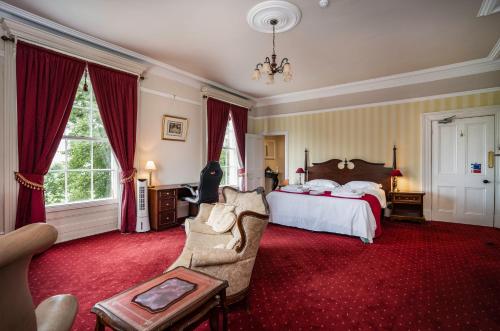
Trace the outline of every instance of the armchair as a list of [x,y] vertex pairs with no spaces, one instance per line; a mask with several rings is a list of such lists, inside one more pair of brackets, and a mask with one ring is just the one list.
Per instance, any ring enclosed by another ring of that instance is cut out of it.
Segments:
[[186,220],[185,229],[187,237],[183,251],[176,261],[166,271],[182,266],[203,272],[228,281],[229,285],[227,292],[227,303],[231,304],[242,300],[248,294],[251,276],[261,238],[268,222],[268,208],[262,188],[248,192],[242,192],[226,186],[223,190],[223,196],[226,203],[235,205],[236,222],[230,230],[224,233],[217,233],[206,223],[214,205],[206,204],[201,204],[196,218]]
[[28,269],[32,256],[49,248],[57,240],[57,231],[53,226],[43,223],[34,223],[0,237],[0,330],[46,331],[63,331],[70,330],[78,309],[77,299],[71,295],[56,295],[45,300],[34,308],[27,280]]

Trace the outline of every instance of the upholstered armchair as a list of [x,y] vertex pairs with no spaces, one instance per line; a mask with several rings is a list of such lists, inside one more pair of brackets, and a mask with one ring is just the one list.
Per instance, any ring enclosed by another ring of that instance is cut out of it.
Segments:
[[215,232],[207,221],[214,205],[201,203],[199,213],[195,218],[186,220],[185,227],[187,237],[184,249],[179,257],[166,271],[182,266],[203,272],[228,281],[229,285],[227,292],[227,303],[231,304],[241,300],[247,295],[249,289],[250,281],[261,238],[268,223],[268,208],[262,188],[249,192],[241,192],[230,187],[224,187],[223,192],[225,203],[235,205],[236,222],[229,231],[222,233]]
[[32,256],[49,248],[57,240],[57,231],[53,226],[42,223],[34,223],[0,237],[0,330],[18,331],[65,331],[71,329],[78,307],[77,299],[71,295],[56,295],[45,300],[34,308],[28,284],[28,269]]

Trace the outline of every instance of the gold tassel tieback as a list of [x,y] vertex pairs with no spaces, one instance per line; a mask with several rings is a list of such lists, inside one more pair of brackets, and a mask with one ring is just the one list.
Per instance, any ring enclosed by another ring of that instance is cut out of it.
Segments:
[[138,171],[135,169],[134,168],[132,174],[125,178],[123,178],[121,179],[121,183],[123,184],[133,181],[136,173]]
[[45,189],[43,185],[41,184],[39,184],[29,180],[18,172],[15,172],[15,178],[17,182],[26,187],[33,190],[40,190],[44,191]]

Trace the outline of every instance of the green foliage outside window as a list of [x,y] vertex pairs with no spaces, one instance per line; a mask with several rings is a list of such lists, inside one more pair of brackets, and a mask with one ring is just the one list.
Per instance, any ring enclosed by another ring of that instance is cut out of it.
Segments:
[[62,139],[49,171],[45,178],[45,200],[47,205],[98,199],[112,198],[114,193],[113,186],[113,164],[111,148],[105,132],[92,89],[88,81],[88,91],[83,91],[83,78],[76,94],[73,108]]

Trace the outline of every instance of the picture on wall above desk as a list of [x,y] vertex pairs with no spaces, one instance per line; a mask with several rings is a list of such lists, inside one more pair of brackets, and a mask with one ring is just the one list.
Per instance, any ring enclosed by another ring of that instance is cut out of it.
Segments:
[[188,119],[169,115],[164,115],[162,125],[162,139],[165,140],[186,141],[187,132],[188,128]]

